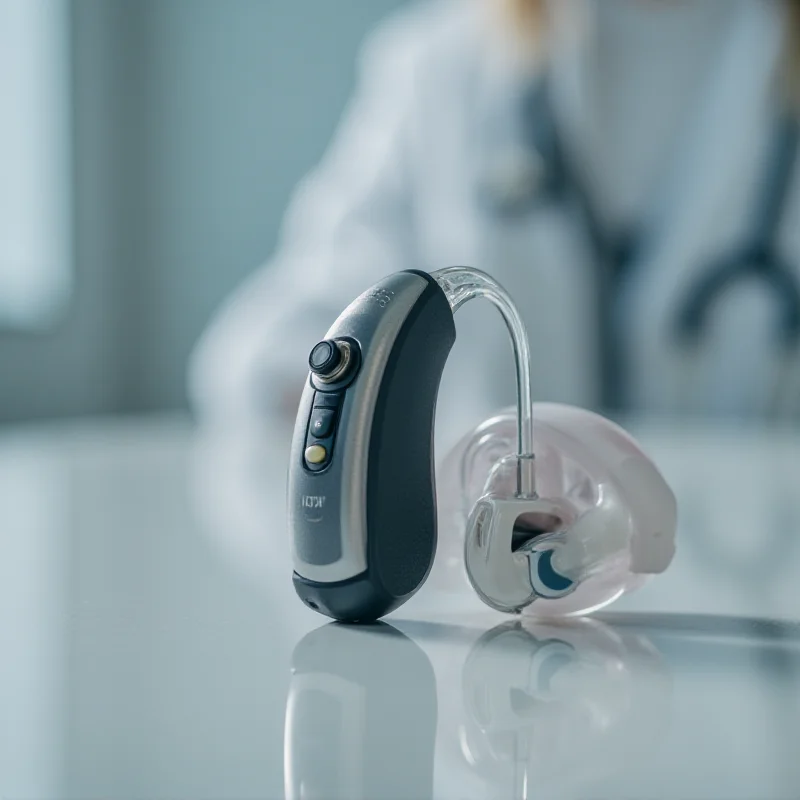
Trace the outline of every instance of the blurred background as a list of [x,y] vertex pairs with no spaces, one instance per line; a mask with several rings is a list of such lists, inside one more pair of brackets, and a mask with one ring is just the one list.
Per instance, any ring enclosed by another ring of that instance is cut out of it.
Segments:
[[[355,294],[395,268],[435,269],[459,262],[487,269],[510,289],[523,310],[532,340],[536,397],[620,411],[797,418],[800,413],[800,243],[796,108],[800,34],[796,0],[708,0],[702,3],[568,0],[421,0],[303,0],[0,0],[0,422],[186,409],[188,364],[191,400],[201,411],[293,409],[308,349]],[[463,311],[455,377],[444,379],[451,397],[472,398],[501,385],[472,418],[513,399],[513,375],[501,326]],[[264,263],[270,265],[220,313],[223,301]],[[284,239],[278,234],[287,206],[290,210]],[[198,359],[189,360],[205,329]],[[321,162],[294,197],[292,190]]]
[[274,250],[280,220],[295,182],[320,158],[353,85],[356,49],[367,31],[402,0],[303,0],[44,0],[0,0],[0,211],[0,406],[0,421],[93,414],[133,413],[186,407],[186,358],[220,300]]

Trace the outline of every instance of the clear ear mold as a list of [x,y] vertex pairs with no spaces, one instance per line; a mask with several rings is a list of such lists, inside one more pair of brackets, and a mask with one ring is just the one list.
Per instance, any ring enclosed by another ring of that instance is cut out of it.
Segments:
[[586,410],[560,404],[533,404],[535,458],[530,465],[535,475],[535,492],[526,496],[519,492],[520,456],[515,453],[519,419],[512,408],[490,419],[464,437],[443,460],[440,472],[440,556],[452,566],[464,564],[469,582],[483,600],[496,609],[545,617],[587,614],[608,605],[623,594],[641,586],[648,575],[665,571],[673,556],[677,512],[675,498],[655,465],[630,435],[608,419]]

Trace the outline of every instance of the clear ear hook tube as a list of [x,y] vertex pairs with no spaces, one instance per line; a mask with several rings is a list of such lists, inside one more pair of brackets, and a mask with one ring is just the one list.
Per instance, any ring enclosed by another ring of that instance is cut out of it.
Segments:
[[517,393],[517,497],[536,498],[531,375],[530,370],[530,348],[525,325],[509,294],[488,274],[478,269],[466,267],[449,267],[430,273],[444,292],[454,313],[464,304],[476,298],[483,298],[491,302],[499,311],[505,323],[512,341],[515,364]]

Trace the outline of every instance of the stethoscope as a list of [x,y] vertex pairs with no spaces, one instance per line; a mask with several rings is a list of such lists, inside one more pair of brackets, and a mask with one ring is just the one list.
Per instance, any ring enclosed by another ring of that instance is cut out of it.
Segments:
[[[644,234],[634,229],[619,233],[611,232],[604,226],[582,178],[568,154],[558,128],[547,78],[543,76],[522,99],[521,118],[523,157],[516,162],[525,175],[523,180],[481,183],[481,204],[497,217],[517,217],[535,208],[570,204],[584,230],[596,264],[598,339],[598,356],[601,376],[600,405],[612,410],[624,407],[626,377],[620,326],[615,311],[623,282],[629,277],[646,245]],[[671,330],[676,345],[688,354],[699,352],[713,310],[726,293],[737,284],[754,278],[765,286],[775,306],[776,336],[784,364],[773,392],[772,406],[780,405],[780,394],[786,390],[787,379],[800,347],[800,280],[778,252],[777,241],[789,200],[792,177],[797,164],[800,127],[797,117],[787,112],[776,118],[751,223],[739,246],[704,266],[679,300]]]

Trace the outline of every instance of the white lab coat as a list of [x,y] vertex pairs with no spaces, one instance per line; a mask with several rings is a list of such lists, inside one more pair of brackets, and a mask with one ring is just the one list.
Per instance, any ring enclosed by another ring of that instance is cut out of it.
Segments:
[[[497,215],[480,198],[503,175],[501,167],[519,144],[518,89],[529,78],[493,12],[499,4],[486,0],[434,0],[412,5],[373,33],[363,51],[358,90],[321,165],[298,188],[287,216],[278,253],[270,264],[256,272],[222,308],[199,343],[190,367],[190,393],[201,416],[223,418],[256,417],[295,399],[304,378],[308,351],[352,298],[386,274],[406,268],[433,270],[456,263],[488,270],[507,287],[521,308],[530,335],[535,399],[598,405],[593,256],[584,231],[569,209],[536,206],[513,216]],[[710,0],[701,4],[642,4],[627,0],[557,0],[550,58],[557,114],[570,149],[588,174],[601,210],[612,224],[634,219],[652,233],[625,291],[622,321],[630,372],[626,393],[632,406],[667,413],[687,402],[679,381],[685,365],[670,339],[677,300],[701,267],[735,242],[749,216],[769,136],[769,86],[781,48],[782,7],[768,0]],[[707,332],[701,384],[695,379],[691,410],[762,414],[773,362],[774,307],[747,286],[725,300]],[[444,376],[438,411],[438,423],[454,432],[514,398],[511,350],[500,319],[488,304],[472,303],[456,314],[458,339]],[[794,190],[779,242],[785,258],[800,262],[799,198]]]

